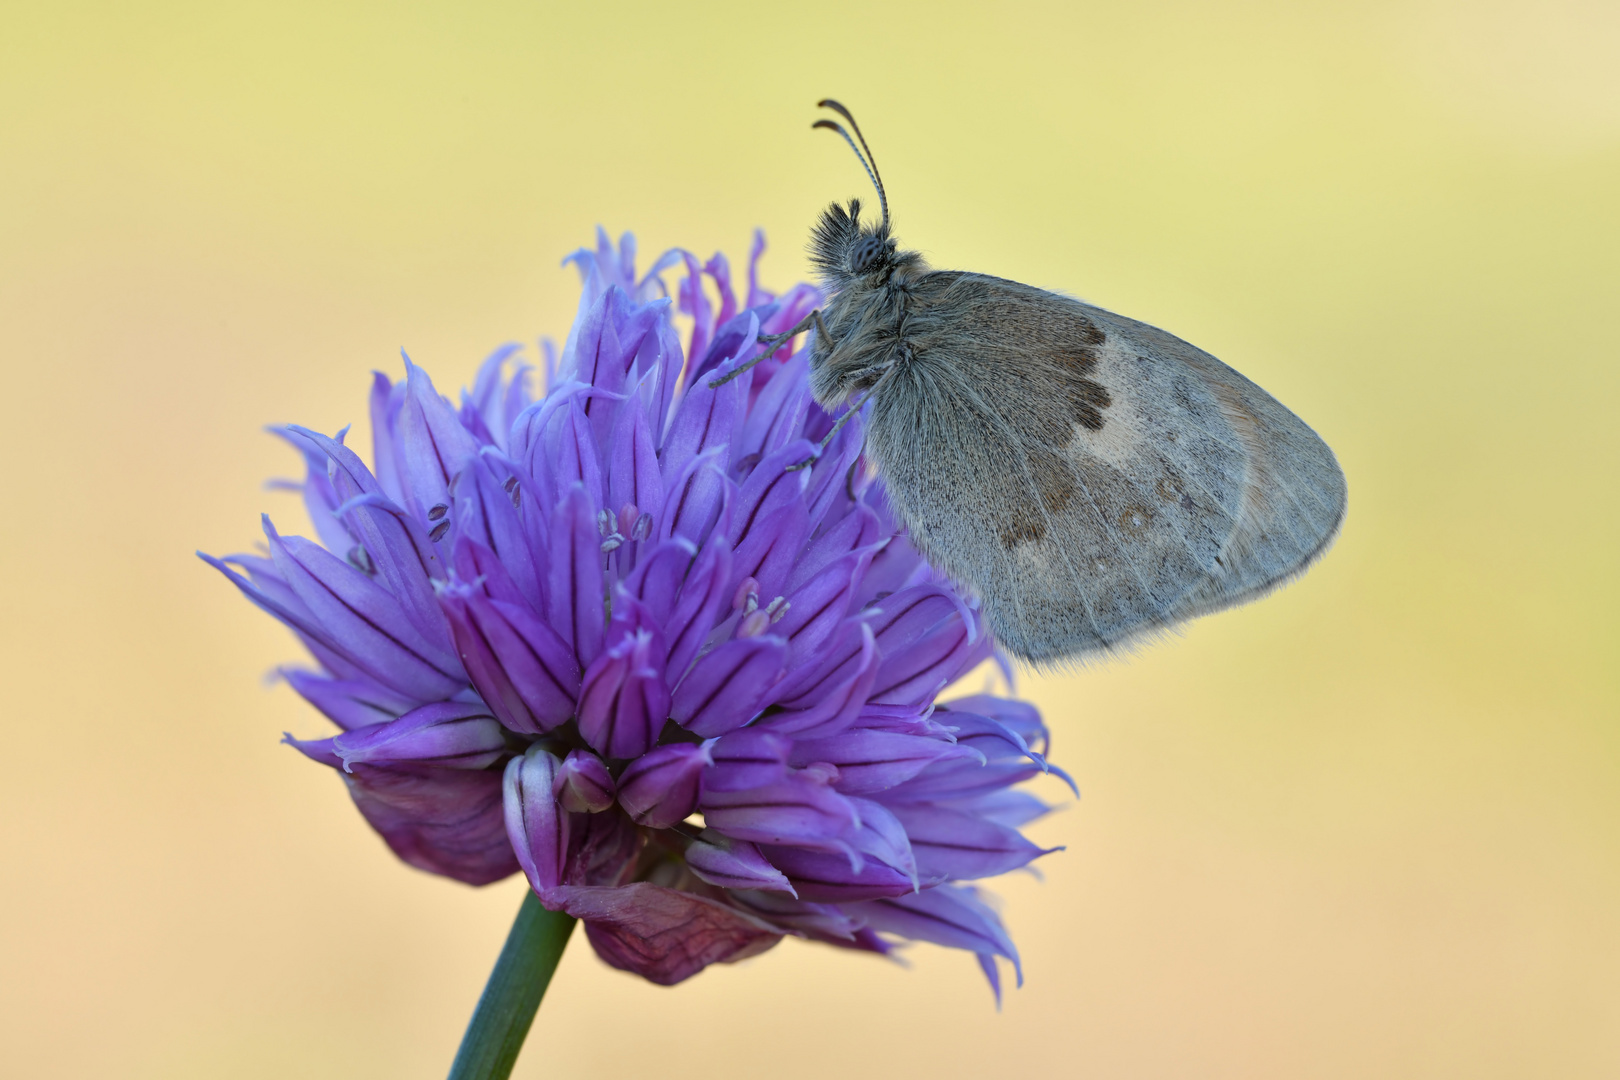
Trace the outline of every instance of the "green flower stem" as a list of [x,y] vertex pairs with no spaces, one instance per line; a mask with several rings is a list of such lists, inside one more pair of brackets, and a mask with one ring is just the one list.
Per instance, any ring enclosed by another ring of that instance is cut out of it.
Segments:
[[564,913],[547,911],[532,891],[527,892],[473,1015],[449,1073],[449,1080],[504,1080],[509,1076],[552,976],[571,935],[576,919]]

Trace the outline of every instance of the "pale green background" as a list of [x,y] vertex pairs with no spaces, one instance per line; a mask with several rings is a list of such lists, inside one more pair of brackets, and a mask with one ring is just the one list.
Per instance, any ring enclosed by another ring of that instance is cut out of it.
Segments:
[[0,17],[0,431],[5,471],[4,783],[0,785],[0,1072],[26,1077],[440,1077],[520,895],[517,881],[478,892],[403,868],[362,825],[335,778],[275,743],[282,730],[322,732],[316,715],[260,673],[298,654],[292,640],[189,554],[247,548],[264,509],[301,528],[296,501],[258,486],[296,464],[260,425],[363,421],[366,380],[404,345],[450,389],[492,345],[566,330],[576,285],[557,260],[603,225],[637,230],[647,253],[675,243],[742,256],[755,224],[770,231],[767,277],[780,287],[805,272],[801,243],[816,209],[865,185],[839,141],[808,127],[828,93],[858,109],[888,179],[901,236],[935,261],[1064,289],[1181,334],[1239,367],[1307,419],[1337,450],[1351,482],[1349,524],[1326,562],[1282,594],[1075,677],[1028,681],[1086,798],[1035,831],[1068,851],[1000,886],[1029,977],[998,1015],[969,958],[920,946],[911,970],[798,943],[664,991],[604,968],[581,946],[567,956],[518,1072],[525,1077],[1609,1077],[1620,1075],[1620,740],[1617,736],[1617,288],[1620,271],[1620,7],[1611,2],[649,6],[9,5]]

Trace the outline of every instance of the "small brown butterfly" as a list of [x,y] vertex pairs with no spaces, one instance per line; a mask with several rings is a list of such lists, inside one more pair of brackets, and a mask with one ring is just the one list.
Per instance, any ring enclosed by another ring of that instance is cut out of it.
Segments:
[[811,393],[829,411],[863,393],[846,418],[870,402],[864,444],[912,541],[934,565],[977,590],[993,633],[1009,652],[1035,663],[1059,662],[1109,650],[1182,621],[1257,598],[1302,572],[1326,551],[1346,514],[1346,480],[1331,450],[1307,425],[1256,385],[1212,356],[1161,330],[1056,293],[983,274],[929,269],[918,253],[898,249],[876,163],[851,113],[836,101],[824,100],[856,133],[827,118],[815,123],[843,136],[868,172],[880,198],[882,221],[863,227],[858,201],[828,207],[813,231],[810,250],[830,299],[789,334],[762,339],[770,348],[812,327]]

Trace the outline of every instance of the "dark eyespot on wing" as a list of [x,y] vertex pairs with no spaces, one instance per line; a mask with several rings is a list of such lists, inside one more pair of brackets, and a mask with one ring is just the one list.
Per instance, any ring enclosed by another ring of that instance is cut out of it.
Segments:
[[1001,525],[1000,537],[1003,548],[1010,551],[1019,544],[1038,542],[1046,537],[1050,519],[1065,509],[1077,491],[1075,475],[1067,462],[1057,454],[1043,447],[1026,451],[1026,465],[1036,493],[1036,499],[1015,502],[1012,515]]
[[1148,530],[1154,519],[1154,513],[1148,508],[1137,503],[1125,508],[1119,515],[1118,524],[1125,535],[1132,539],[1139,539],[1147,534]]

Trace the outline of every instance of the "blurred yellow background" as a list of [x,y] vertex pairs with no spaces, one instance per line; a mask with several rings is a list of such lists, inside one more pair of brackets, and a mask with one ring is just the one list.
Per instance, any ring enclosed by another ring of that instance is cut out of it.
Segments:
[[576,938],[517,1069],[519,1077],[863,1077],[1591,1078],[1620,1076],[1620,513],[1620,303],[1620,6],[1604,1],[707,5],[11,4],[0,16],[0,401],[11,558],[0,652],[7,760],[0,795],[0,1073],[22,1077],[441,1077],[522,893],[518,880],[478,891],[405,868],[365,827],[337,780],[276,740],[327,731],[314,711],[260,674],[300,654],[293,640],[190,554],[248,549],[262,509],[303,531],[297,499],[259,486],[300,466],[262,424],[363,425],[370,368],[396,371],[401,344],[449,390],[496,344],[565,333],[578,293],[560,258],[605,227],[635,230],[647,255],[676,244],[743,258],[752,227],[768,229],[767,279],[780,288],[806,273],[802,241],[820,206],[867,190],[845,147],[808,127],[827,93],[857,110],[887,178],[901,237],[936,262],[1063,289],[1185,336],[1258,380],[1326,437],[1351,479],[1349,524],[1327,561],[1290,589],[1119,661],[1065,677],[1026,679],[1086,797],[1033,831],[1069,849],[998,885],[1028,978],[998,1015],[970,957],[920,945],[909,969],[798,942],[667,991],[604,968]]

